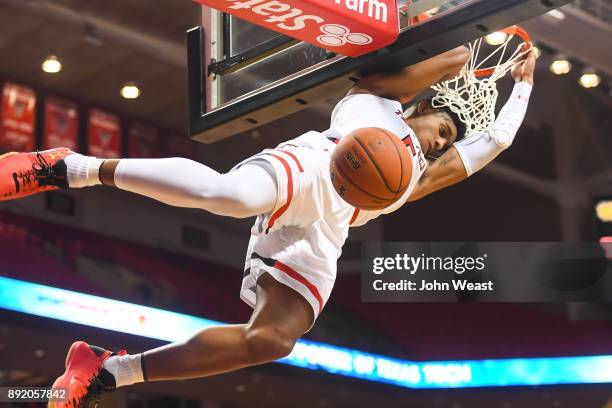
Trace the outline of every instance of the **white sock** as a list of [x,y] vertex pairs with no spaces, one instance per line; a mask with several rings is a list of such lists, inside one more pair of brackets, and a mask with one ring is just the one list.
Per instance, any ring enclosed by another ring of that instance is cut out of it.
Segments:
[[67,156],[64,160],[67,166],[67,180],[70,188],[79,188],[93,186],[101,184],[99,177],[99,170],[104,160],[82,155],[77,153],[74,153]]
[[141,360],[142,354],[137,354],[135,355],[113,356],[109,358],[104,362],[103,367],[114,376],[117,388],[137,383],[144,382],[144,376],[142,371]]

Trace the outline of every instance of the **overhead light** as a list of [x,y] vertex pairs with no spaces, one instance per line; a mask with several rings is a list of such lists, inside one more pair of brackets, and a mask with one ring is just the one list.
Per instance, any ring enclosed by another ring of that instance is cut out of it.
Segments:
[[139,97],[141,92],[139,87],[134,83],[126,83],[122,88],[120,92],[122,97],[126,99],[135,99]]
[[49,55],[44,61],[41,66],[42,70],[47,73],[54,74],[60,72],[62,68],[62,64],[61,63],[55,55]]
[[535,45],[532,45],[531,49],[534,54],[536,58],[536,59],[540,58],[540,57],[542,53],[541,49]]
[[550,16],[556,19],[561,21],[565,19],[565,15],[562,11],[555,9],[554,9],[546,13]]
[[503,44],[507,39],[509,35],[503,32],[498,31],[489,34],[485,36],[485,41],[487,44],[495,46]]
[[[603,222],[612,222],[612,201],[605,200],[597,203],[595,207],[596,214],[599,220]],[[606,242],[612,242],[611,240]]]
[[579,84],[585,88],[593,88],[598,86],[601,82],[601,78],[594,70],[590,69],[586,69],[582,74],[579,79]]
[[571,70],[572,66],[569,60],[566,58],[562,56],[557,56],[550,66],[550,71],[555,74],[557,75],[561,75],[569,73]]

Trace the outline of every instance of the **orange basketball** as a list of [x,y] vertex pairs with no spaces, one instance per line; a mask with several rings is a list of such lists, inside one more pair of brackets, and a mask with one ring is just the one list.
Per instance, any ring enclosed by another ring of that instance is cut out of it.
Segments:
[[344,200],[353,206],[365,210],[376,210],[385,208],[397,201],[406,192],[412,176],[412,158],[407,147],[397,135],[380,128],[361,128],[342,138],[331,156],[330,169],[330,176],[335,189]]

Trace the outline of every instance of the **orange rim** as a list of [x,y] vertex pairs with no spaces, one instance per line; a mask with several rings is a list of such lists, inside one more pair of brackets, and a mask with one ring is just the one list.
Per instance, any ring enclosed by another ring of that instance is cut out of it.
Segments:
[[[532,47],[530,36],[524,29],[516,25],[514,25],[498,31],[514,36],[517,36],[521,38],[525,44],[524,46],[524,50],[527,51]],[[497,67],[488,67],[490,68],[485,68],[474,71],[475,76],[479,77],[488,76],[492,75]]]

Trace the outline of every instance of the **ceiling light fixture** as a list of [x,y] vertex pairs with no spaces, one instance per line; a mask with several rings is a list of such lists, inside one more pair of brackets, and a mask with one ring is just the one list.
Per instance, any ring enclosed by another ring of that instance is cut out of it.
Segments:
[[582,87],[587,88],[594,88],[598,86],[601,82],[601,77],[592,69],[587,68],[583,72],[579,79],[579,83]]
[[485,36],[485,41],[487,44],[495,46],[503,44],[507,39],[509,34],[499,31],[488,34],[488,35]]
[[141,92],[139,87],[134,83],[130,82],[131,83],[126,83],[122,88],[120,92],[122,97],[126,99],[136,99],[140,96]]
[[568,59],[563,56],[557,56],[550,66],[550,71],[556,75],[563,75],[568,73],[571,71],[572,65]]
[[52,74],[59,73],[62,69],[62,65],[58,58],[54,55],[49,55],[43,62],[41,66],[42,70],[47,73]]

